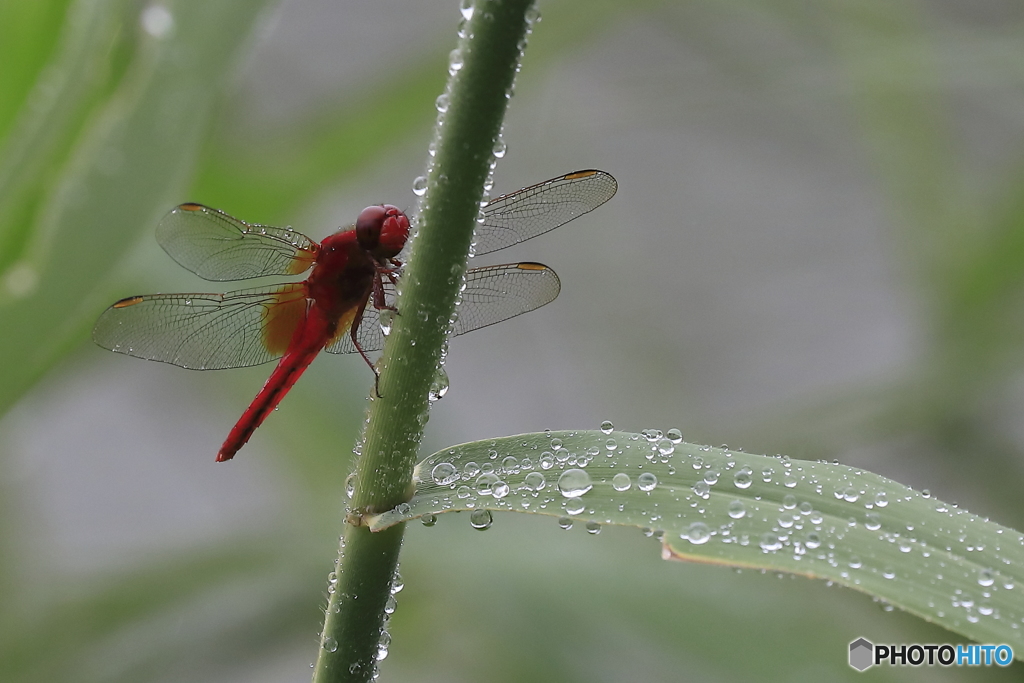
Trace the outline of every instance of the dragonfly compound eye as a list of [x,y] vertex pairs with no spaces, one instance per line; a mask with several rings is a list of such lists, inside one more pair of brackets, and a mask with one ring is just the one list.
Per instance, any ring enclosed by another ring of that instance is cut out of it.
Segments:
[[360,246],[367,251],[373,251],[378,247],[382,230],[386,216],[386,207],[382,205],[374,205],[363,209],[356,220],[356,235]]
[[378,255],[387,258],[391,258],[397,255],[405,245],[410,231],[410,222],[406,214],[396,207],[391,205],[384,205],[385,215],[379,237]]

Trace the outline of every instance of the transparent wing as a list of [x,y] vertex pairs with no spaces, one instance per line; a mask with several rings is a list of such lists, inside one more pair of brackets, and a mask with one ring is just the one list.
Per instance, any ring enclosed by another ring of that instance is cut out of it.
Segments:
[[205,279],[215,281],[238,280],[271,275],[290,275],[300,273],[311,267],[319,247],[316,243],[292,229],[250,224],[244,222],[216,209],[193,203],[186,203],[175,208],[160,221],[157,228],[157,240],[167,253],[179,264]]
[[492,200],[482,209],[486,220],[476,228],[476,255],[482,255],[508,247],[556,228],[596,208],[610,199],[617,191],[617,182],[610,174],[597,170],[583,170],[557,177]]
[[117,302],[101,315],[93,330],[93,339],[99,345],[112,351],[140,358],[165,362],[189,369],[218,369],[252,366],[272,360],[282,355],[295,328],[304,317],[306,309],[306,289],[303,283],[257,288],[220,294],[159,294],[130,297]]
[[[459,335],[503,321],[540,307],[554,300],[560,291],[560,282],[554,271],[542,264],[526,262],[470,269],[466,274],[466,287],[462,295],[462,301],[457,310],[458,316],[452,334]],[[379,313],[372,305],[367,305],[356,337],[365,351],[378,351],[383,347],[384,337],[380,325]],[[329,353],[351,353],[357,351],[348,333],[326,348]],[[394,286],[385,281],[386,300],[390,303],[394,301]]]

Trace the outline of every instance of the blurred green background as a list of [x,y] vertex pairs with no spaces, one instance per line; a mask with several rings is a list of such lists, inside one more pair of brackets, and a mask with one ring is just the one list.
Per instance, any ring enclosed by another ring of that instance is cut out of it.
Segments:
[[[433,411],[423,455],[452,443],[548,428],[681,428],[687,440],[863,466],[1020,530],[1024,393],[1024,7],[1012,0],[696,0],[692,2],[548,0],[524,62],[503,134],[510,150],[497,168],[494,195],[579,168],[600,167],[619,178],[620,194],[593,215],[489,260],[542,260],[561,274],[563,294],[546,309],[453,341],[447,367],[452,389]],[[214,464],[216,450],[271,368],[196,373],[110,354],[91,345],[88,330],[105,305],[125,295],[158,291],[223,291],[176,266],[154,242],[155,221],[177,202],[201,201],[253,222],[290,224],[317,240],[351,221],[364,205],[385,201],[415,208],[411,184],[422,169],[459,15],[456,1],[186,0],[153,4],[129,0],[0,0],[0,524],[0,681],[308,681],[344,507],[343,484],[373,378],[359,358],[320,358],[234,462]],[[677,681],[962,680],[978,671],[851,670],[846,645],[861,635],[875,642],[958,642],[956,637],[848,591],[806,580],[661,561],[657,544],[634,530],[562,531],[551,520],[501,516],[482,534],[456,514],[408,531],[385,680]],[[983,674],[995,681],[1021,672],[1017,666]]]

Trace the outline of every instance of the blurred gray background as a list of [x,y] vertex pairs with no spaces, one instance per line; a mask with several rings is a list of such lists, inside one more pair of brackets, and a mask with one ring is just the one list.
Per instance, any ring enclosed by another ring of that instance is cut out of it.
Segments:
[[[447,364],[451,390],[433,409],[423,456],[449,444],[540,429],[595,428],[605,419],[624,430],[679,427],[688,441],[842,462],[874,471],[1019,529],[1023,391],[1015,279],[977,307],[965,293],[977,273],[1021,266],[998,240],[1018,229],[1024,110],[1020,4],[994,0],[734,2],[545,3],[503,130],[509,151],[496,168],[494,196],[579,168],[601,168],[619,179],[619,192],[606,206],[556,231],[470,265],[538,260],[558,271],[563,293],[547,308],[453,340]],[[173,584],[158,610],[125,610],[80,653],[82,680],[307,681],[344,505],[342,485],[373,377],[358,357],[321,357],[233,462],[214,464],[216,449],[272,368],[196,373],[113,355],[84,341],[2,418],[0,436],[24,582],[35,592],[105,590],[136,577],[140,595]],[[502,516],[483,534],[455,514],[432,527],[408,529],[392,649],[381,680],[840,680],[849,675],[845,644],[861,635],[877,642],[942,642],[960,639],[845,590],[802,579],[662,562],[658,545],[635,530],[561,531],[552,519]],[[253,165],[287,163],[289,135],[316,135],[336,113],[387,111],[420,68],[441,77],[459,18],[457,2],[283,0],[262,17],[220,98],[206,144]],[[363,206],[384,201],[415,209],[412,180],[423,171],[434,115],[429,99],[405,114],[420,121],[309,195],[285,221],[317,240],[352,221]],[[114,298],[151,291],[205,291],[209,286],[174,264],[153,241],[153,225],[139,225],[137,243],[117,273]],[[218,186],[198,175],[188,197],[255,222],[278,222],[255,206],[218,204]],[[874,671],[863,680],[959,680],[966,671]]]

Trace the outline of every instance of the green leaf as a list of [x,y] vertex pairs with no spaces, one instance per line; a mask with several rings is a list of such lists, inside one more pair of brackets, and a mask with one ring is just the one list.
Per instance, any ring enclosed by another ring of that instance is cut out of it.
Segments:
[[98,313],[112,298],[106,283],[113,265],[132,247],[140,227],[154,225],[160,214],[180,199],[221,84],[265,2],[182,0],[173,5],[172,23],[149,33],[141,29],[137,3],[106,3],[84,0],[71,7],[66,28],[53,58],[27,99],[0,156],[0,329],[18,331],[0,336],[0,352],[6,360],[0,371],[0,414],[11,405],[28,386],[85,335]]
[[1018,627],[1024,617],[1024,538],[1021,534],[869,472],[842,465],[763,456],[686,443],[654,433],[585,431],[529,434],[464,444],[431,455],[415,467],[415,495],[409,502],[368,520],[373,531],[407,520],[445,512],[473,510],[476,526],[489,524],[489,511],[515,511],[563,517],[563,524],[583,520],[593,532],[605,524],[635,526],[660,539],[664,558],[764,569],[826,579],[870,594],[979,642],[1011,644],[1017,652],[1024,652],[1024,640]]

